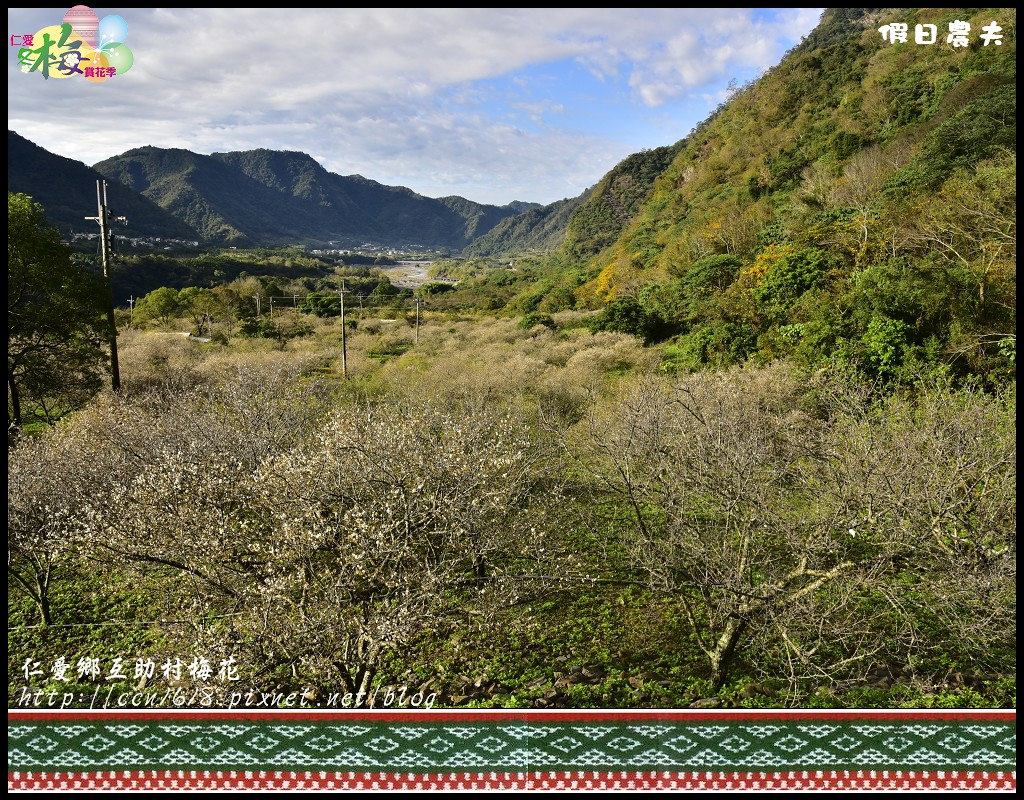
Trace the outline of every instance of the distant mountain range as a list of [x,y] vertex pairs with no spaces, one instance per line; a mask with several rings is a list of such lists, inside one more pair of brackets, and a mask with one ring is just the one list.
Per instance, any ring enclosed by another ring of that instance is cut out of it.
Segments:
[[460,250],[507,218],[540,206],[519,200],[501,207],[477,203],[460,197],[427,198],[404,187],[387,186],[360,176],[342,176],[329,172],[307,154],[288,151],[259,150],[201,155],[183,149],[137,148],[90,167],[51,153],[9,130],[8,191],[25,192],[43,204],[49,218],[64,231],[92,230],[82,217],[95,214],[95,179],[108,179],[111,207],[128,218],[127,235],[150,235],[240,245],[334,244],[351,248],[363,244],[398,246],[414,245]]
[[203,239],[234,244],[339,243],[352,247],[367,243],[382,245],[418,245],[459,250],[519,209],[478,204],[460,197],[426,198],[405,187],[387,186],[357,175],[341,176],[328,171],[307,154],[289,151],[260,150],[200,155],[186,150],[142,147],[94,165],[104,175],[144,195],[198,231]]
[[487,256],[526,251],[547,251],[564,245],[573,256],[590,256],[615,240],[633,217],[657,176],[677,154],[680,144],[631,155],[583,194],[545,205],[517,200],[503,206],[481,204],[458,196],[428,198],[403,187],[388,186],[358,175],[342,176],[329,172],[306,153],[265,149],[204,155],[181,149],[140,147],[90,166],[49,152],[9,130],[8,189],[29,194],[44,206],[48,217],[65,232],[94,230],[84,218],[95,214],[95,180],[108,180],[111,209],[129,219],[122,233],[131,236],[152,236],[235,245],[404,246],[412,245],[463,252],[466,256]]

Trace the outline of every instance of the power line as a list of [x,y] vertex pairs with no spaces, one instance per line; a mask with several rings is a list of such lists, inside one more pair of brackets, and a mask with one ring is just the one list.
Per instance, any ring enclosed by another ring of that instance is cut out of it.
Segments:
[[[182,624],[195,624],[198,619],[183,619],[179,620],[118,620],[84,623],[51,623],[44,627],[49,628],[94,627],[100,627],[115,626],[119,627],[138,626]],[[7,628],[8,632],[23,630],[41,630],[39,625],[21,625]],[[215,615],[202,618],[206,620],[219,619],[241,616],[243,612]]]

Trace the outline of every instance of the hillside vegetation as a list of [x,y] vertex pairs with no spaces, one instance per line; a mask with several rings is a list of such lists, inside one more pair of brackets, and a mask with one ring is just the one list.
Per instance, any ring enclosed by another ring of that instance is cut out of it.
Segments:
[[577,197],[567,199],[506,219],[464,249],[464,255],[472,257],[562,249],[573,261],[593,255],[613,243],[632,220],[651,190],[654,181],[671,162],[682,143],[671,146],[647,150],[631,155],[618,164],[595,185]]
[[[46,209],[47,217],[65,236],[71,231],[97,233],[97,224],[84,218],[97,215],[96,182],[105,176],[81,163],[46,151],[13,131],[8,132],[8,192],[29,194]],[[130,236],[155,236],[191,240],[200,239],[199,233],[189,225],[155,203],[113,180],[108,187],[108,197],[111,209],[119,216],[125,216],[128,221],[124,226],[117,224],[118,233]]]
[[[673,339],[672,359],[690,368],[785,356],[812,363],[827,359],[854,360],[881,375],[940,367],[964,374],[1006,371],[1013,363],[1015,294],[1015,11],[1006,9],[832,9],[809,37],[763,78],[741,90],[684,141],[621,236],[583,267],[572,255],[587,252],[567,239],[563,260],[588,280],[551,307],[610,307],[606,320],[615,329],[629,329],[649,339]],[[975,34],[968,48],[885,43],[876,29],[887,21],[934,22],[942,32],[953,19],[969,20],[974,31],[996,18],[1006,33],[1002,46],[985,46]]]
[[186,150],[141,147],[96,164],[94,169],[150,199],[198,231],[204,239],[229,244],[286,244],[335,242],[347,246],[371,243],[382,245],[414,245],[460,249],[506,217],[518,213],[520,206],[489,206],[456,197],[434,199],[419,195],[407,188],[387,186],[357,175],[342,176],[329,172],[304,152],[261,150],[201,155]]
[[[312,692],[314,706],[332,693],[377,687],[417,687],[441,706],[527,707],[710,706],[1002,706],[1015,704],[1014,593],[1015,402],[1011,388],[996,396],[936,384],[913,395],[884,395],[851,374],[804,374],[783,363],[671,379],[656,373],[657,354],[629,334],[588,331],[574,312],[537,324],[429,312],[417,335],[411,315],[392,308],[356,313],[342,380],[338,322],[286,310],[271,320],[272,330],[203,343],[147,328],[122,338],[122,393],[104,395],[48,432],[21,440],[9,453],[10,700],[17,703],[23,659],[149,657],[159,664],[178,654],[238,663],[242,687]],[[187,692],[219,706],[223,686],[215,678],[186,680]],[[89,679],[54,687],[91,696]],[[158,675],[149,688],[163,693],[168,682]]]
[[568,198],[537,208],[527,210],[514,216],[505,218],[484,235],[475,240],[462,251],[466,257],[502,255],[513,253],[549,251],[562,245],[571,215],[590,194],[589,190],[576,198]]

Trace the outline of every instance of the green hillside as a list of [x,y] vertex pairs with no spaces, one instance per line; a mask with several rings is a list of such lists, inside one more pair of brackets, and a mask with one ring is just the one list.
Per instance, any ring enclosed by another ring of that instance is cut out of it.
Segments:
[[466,256],[483,256],[560,249],[571,259],[578,260],[595,254],[613,243],[631,221],[648,195],[656,178],[666,169],[683,143],[633,154],[618,164],[595,185],[577,197],[562,200],[506,219],[464,250]]
[[260,150],[202,155],[185,150],[142,147],[96,164],[96,170],[135,189],[199,231],[204,238],[221,243],[275,245],[305,243],[356,246],[367,243],[392,246],[415,245],[436,248],[461,248],[505,218],[518,213],[518,205],[502,207],[481,204],[459,197],[427,198],[403,187],[388,186],[359,176],[342,176],[329,172],[304,152]]
[[534,208],[504,219],[489,231],[472,242],[462,253],[467,256],[484,256],[533,251],[549,251],[563,244],[570,217],[591,194],[592,189],[577,197],[564,199],[542,207]]
[[[83,217],[96,215],[96,181],[105,176],[79,162],[51,153],[12,131],[8,133],[8,192],[28,194],[43,206],[48,219],[66,235],[71,232],[96,233],[96,223],[87,221]],[[196,231],[149,199],[123,186],[114,179],[108,186],[108,197],[111,208],[118,215],[127,217],[127,224],[118,228],[118,233],[130,236],[157,236],[192,240],[200,237]]]
[[571,258],[579,259],[594,255],[614,243],[642,207],[656,180],[672,162],[683,146],[683,141],[673,145],[639,152],[630,156],[621,162],[602,179],[568,221],[563,251]]
[[[571,230],[566,245],[572,266],[590,278],[569,301],[579,307],[606,308],[603,324],[654,339],[672,338],[669,361],[689,368],[787,356],[808,362],[847,358],[888,377],[937,367],[980,374],[1011,369],[1015,338],[1015,11],[1007,9],[832,9],[816,30],[761,79],[743,88],[685,140],[621,235],[591,260],[580,259],[605,244],[607,228]],[[954,19],[971,22],[970,47],[914,44],[914,25],[928,22],[944,32]],[[908,44],[888,44],[876,29],[892,21],[906,21],[912,34]],[[1003,28],[1003,45],[984,46],[978,34],[993,19]]]

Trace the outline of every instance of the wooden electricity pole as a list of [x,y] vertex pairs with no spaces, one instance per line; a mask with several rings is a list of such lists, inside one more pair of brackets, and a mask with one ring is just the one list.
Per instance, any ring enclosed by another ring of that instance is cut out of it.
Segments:
[[[117,333],[114,312],[114,304],[110,262],[111,258],[109,238],[110,234],[107,202],[106,181],[96,180],[97,193],[98,217],[86,217],[87,220],[94,220],[98,222],[100,229],[100,238],[102,267],[108,295],[107,317],[108,321],[108,337],[111,354],[111,381],[112,389],[116,392],[120,390],[119,364],[117,346]],[[119,221],[125,222],[127,218],[121,217],[115,217]]]
[[417,292],[415,296],[415,303],[416,307],[415,316],[415,343],[418,344],[419,340],[420,311],[420,296]]
[[347,346],[346,335],[345,312],[345,304],[344,297],[346,290],[344,287],[344,282],[342,282],[342,286],[339,290],[340,304],[341,333],[342,341],[342,354],[343,376],[347,381]]

